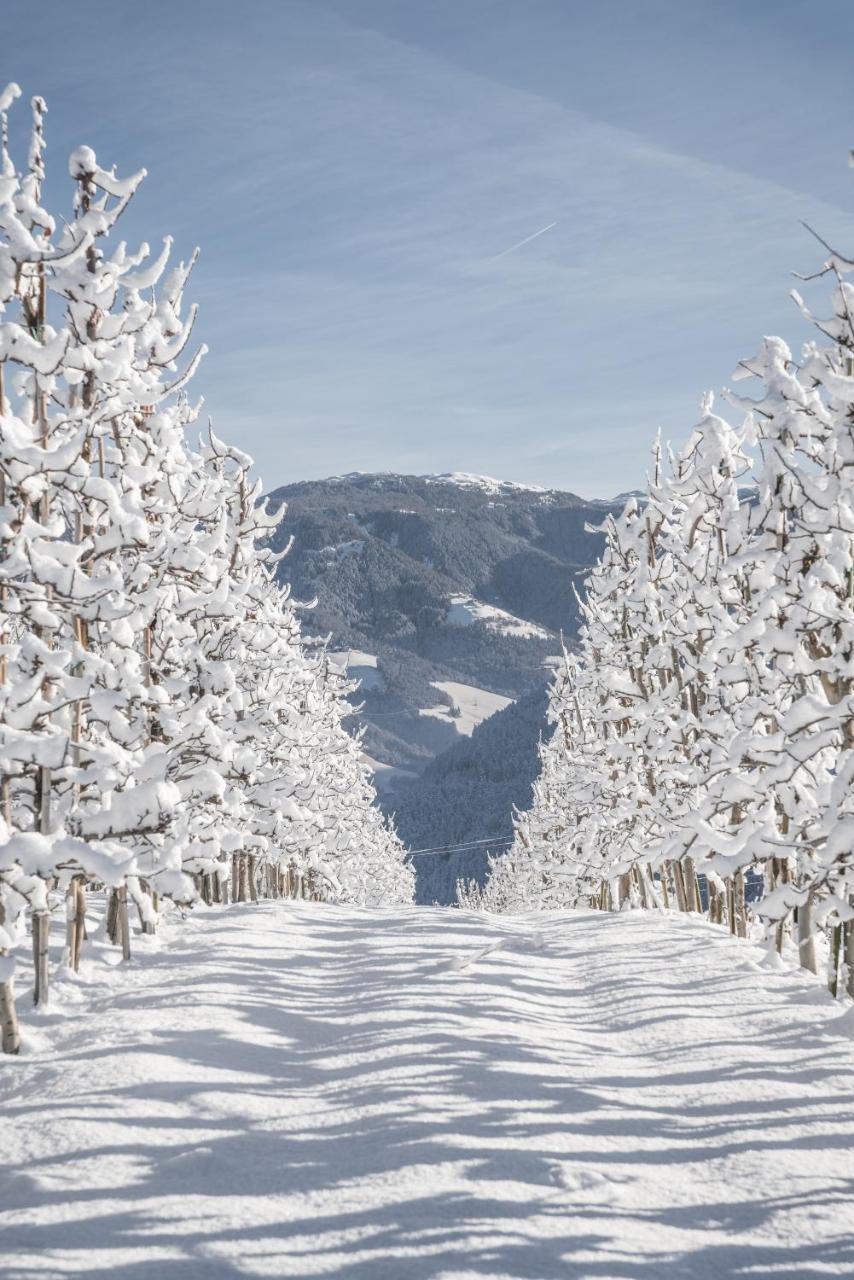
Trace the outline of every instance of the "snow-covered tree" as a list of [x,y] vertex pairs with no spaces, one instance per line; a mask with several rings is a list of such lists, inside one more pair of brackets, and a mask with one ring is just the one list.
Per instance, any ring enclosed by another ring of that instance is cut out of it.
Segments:
[[[605,554],[589,578],[575,673],[553,692],[552,717],[576,716],[580,729],[565,738],[565,749],[542,754],[542,774],[531,813],[520,818],[512,854],[494,864],[485,898],[506,907],[535,898],[546,906],[555,877],[577,875],[579,849],[610,887],[599,899],[707,910],[712,919],[743,935],[747,927],[746,878],[761,876],[766,887],[753,911],[767,921],[778,949],[793,928],[802,965],[817,969],[817,936],[824,930],[829,942],[831,989],[854,988],[854,893],[851,850],[854,765],[854,482],[854,335],[850,262],[831,250],[818,278],[833,277],[831,318],[815,320],[797,294],[795,299],[820,333],[797,361],[780,338],[765,338],[756,357],[742,362],[738,376],[760,379],[760,394],[728,398],[749,413],[743,429],[735,430],[705,402],[702,418],[665,475],[657,464],[645,497],[608,522]],[[525,884],[521,897],[510,884]]]
[[186,441],[197,414],[184,392],[205,351],[189,352],[196,311],[182,300],[197,255],[169,269],[171,240],[154,256],[145,244],[134,254],[114,238],[115,227],[145,174],[121,179],[82,146],[69,159],[74,195],[70,218],[56,220],[42,208],[45,105],[36,97],[27,167],[18,173],[7,148],[6,112],[20,92],[12,85],[0,97],[0,861],[0,1019],[5,1050],[17,1049],[10,956],[30,916],[37,960],[36,1000],[47,999],[49,899],[57,893],[67,895],[67,963],[79,965],[87,884],[109,888],[108,931],[129,955],[128,899],[136,903],[143,930],[155,928],[158,900],[222,899],[231,883],[242,897],[285,890],[284,878],[297,864],[323,896],[378,902],[411,900],[413,875],[398,841],[380,817],[356,741],[344,730],[345,692],[328,673],[326,659],[303,645],[294,607],[273,578],[273,557],[266,544],[282,513],[269,513],[247,457],[213,437],[195,450]]

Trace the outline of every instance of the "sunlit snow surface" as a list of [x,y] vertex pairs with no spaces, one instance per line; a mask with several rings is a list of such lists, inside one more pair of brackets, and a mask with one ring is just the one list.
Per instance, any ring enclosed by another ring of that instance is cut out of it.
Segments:
[[537,1280],[843,1276],[854,1274],[854,1048],[842,1017],[814,979],[761,967],[759,950],[703,923],[638,913],[491,918],[429,908],[380,913],[302,905],[266,904],[194,913],[187,925],[167,927],[162,945],[122,970],[101,965],[56,986],[56,1008],[42,1015],[23,1009],[25,1028],[38,1027],[21,1059],[1,1064],[0,1274],[10,1280],[120,1276],[138,1280],[219,1280],[226,1277],[357,1277],[361,1280]]
[[522,637],[548,638],[550,633],[542,627],[493,606],[464,595],[453,595],[450,600],[450,605],[445,619],[448,624],[458,626],[468,626],[479,623],[501,634]]
[[470,736],[477,725],[510,704],[512,699],[472,686],[458,682],[448,681],[440,681],[430,683],[451,700],[452,705],[442,704],[429,708],[421,709],[420,714],[436,718],[448,724],[462,735]]

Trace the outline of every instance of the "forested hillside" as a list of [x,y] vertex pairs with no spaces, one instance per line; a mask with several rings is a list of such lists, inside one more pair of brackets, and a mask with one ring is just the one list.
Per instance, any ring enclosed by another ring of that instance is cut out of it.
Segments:
[[453,682],[513,699],[545,682],[544,661],[559,649],[559,633],[574,634],[578,618],[576,592],[603,545],[600,535],[586,531],[588,523],[601,524],[607,508],[568,493],[465,476],[418,476],[358,474],[287,486],[272,493],[272,501],[285,500],[289,507],[275,539],[280,548],[293,536],[294,546],[278,570],[299,600],[317,602],[303,617],[306,630],[331,637],[331,650],[355,655],[354,675],[364,677],[360,693],[367,754],[383,762],[416,771],[460,737],[458,717],[421,714],[444,703],[451,710],[452,697],[434,684]]
[[[273,502],[286,501],[287,513],[273,540],[277,550],[294,543],[278,569],[296,599],[312,605],[302,613],[304,630],[329,639],[330,652],[361,684],[353,699],[364,734],[363,748],[374,768],[383,807],[394,815],[410,848],[464,843],[510,833],[513,804],[528,804],[550,666],[564,636],[570,643],[579,623],[576,593],[583,591],[584,576],[603,548],[602,536],[587,527],[600,525],[611,507],[568,493],[459,474],[421,477],[392,474],[356,474],[287,486],[272,493]],[[421,860],[423,900],[452,900],[456,874],[481,875],[487,845],[477,855]],[[477,726],[496,713],[496,729]],[[507,704],[522,699],[518,711]]]
[[533,784],[539,769],[538,742],[551,736],[553,726],[546,722],[547,694],[545,687],[539,687],[480,724],[469,738],[463,738],[429,763],[419,776],[399,788],[392,804],[395,828],[408,848],[428,850],[414,859],[417,872],[417,900],[426,904],[454,902],[457,878],[485,881],[489,854],[505,851],[513,836],[513,811],[530,808]]

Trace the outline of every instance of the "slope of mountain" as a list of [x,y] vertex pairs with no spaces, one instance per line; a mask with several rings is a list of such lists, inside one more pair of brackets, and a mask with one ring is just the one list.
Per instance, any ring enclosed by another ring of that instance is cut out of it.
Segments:
[[399,786],[392,803],[395,828],[410,849],[428,851],[414,856],[417,873],[416,900],[423,904],[455,902],[456,879],[485,880],[489,854],[505,852],[512,837],[513,808],[526,809],[531,803],[531,791],[538,769],[537,741],[553,732],[546,721],[547,693],[543,684],[476,726],[470,738],[463,739],[432,760],[420,774]]
[[[470,738],[465,757],[470,778],[482,739],[476,725],[509,703],[542,690],[548,678],[548,659],[559,651],[561,634],[571,640],[579,621],[576,594],[602,546],[602,536],[586,526],[600,526],[611,504],[581,499],[573,494],[463,474],[421,476],[360,473],[287,486],[270,495],[288,506],[274,545],[280,550],[293,538],[293,548],[280,564],[280,576],[306,606],[303,620],[306,631],[329,638],[334,658],[360,680],[358,722],[363,729],[365,753],[377,768],[384,808],[396,810],[406,792],[406,823],[419,840],[437,844],[439,835],[460,839],[469,832],[466,824],[410,817],[419,807],[415,797],[422,776],[434,809],[452,803],[435,791],[436,779],[422,773],[434,758]],[[493,782],[489,814],[501,812],[505,831],[515,795],[507,780]],[[509,707],[501,715],[516,724]]]

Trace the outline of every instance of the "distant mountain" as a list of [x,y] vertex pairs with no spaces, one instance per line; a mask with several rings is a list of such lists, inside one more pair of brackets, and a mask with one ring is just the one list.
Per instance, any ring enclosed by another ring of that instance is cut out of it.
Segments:
[[[393,810],[405,791],[407,816],[418,809],[414,795],[431,760],[472,736],[477,724],[519,699],[542,690],[548,677],[548,660],[559,652],[561,632],[571,641],[578,624],[576,592],[582,590],[586,572],[601,552],[602,536],[585,526],[600,526],[611,504],[585,500],[571,493],[459,473],[430,476],[358,473],[286,486],[270,496],[287,502],[287,513],[274,541],[277,550],[294,541],[278,572],[298,600],[313,604],[302,616],[307,632],[330,637],[330,649],[361,683],[358,697],[365,752],[373,763],[384,807]],[[430,824],[418,821],[418,840],[429,838]],[[510,789],[504,788],[504,812],[510,814]],[[450,830],[437,816],[435,832]]]

